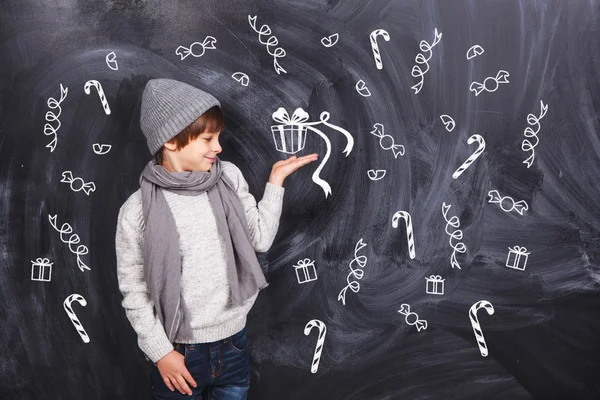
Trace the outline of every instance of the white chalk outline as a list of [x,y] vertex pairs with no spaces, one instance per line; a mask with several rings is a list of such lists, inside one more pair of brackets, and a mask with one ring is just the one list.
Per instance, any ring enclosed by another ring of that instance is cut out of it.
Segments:
[[390,35],[386,30],[382,29],[376,29],[370,33],[370,41],[374,58],[375,59],[376,67],[379,71],[383,69],[382,59],[377,40],[377,36],[381,36],[387,43],[390,39]]
[[[524,131],[524,135],[526,139],[523,140],[521,148],[524,152],[532,152],[527,159],[522,162],[527,164],[527,168],[530,168],[534,161],[535,157],[535,153],[534,148],[538,145],[539,141],[537,135],[541,128],[540,122],[546,114],[548,109],[548,105],[544,104],[543,100],[540,100],[540,115],[538,116],[530,113],[527,117],[527,123],[532,127],[526,127]],[[535,138],[535,144],[530,141],[527,138],[531,138]],[[532,129],[533,126],[537,126],[535,130]]]
[[[496,77],[487,77],[482,84],[475,81],[470,84],[469,90],[475,92],[475,96],[478,96],[481,92],[485,91],[490,92],[495,92],[499,87],[499,83],[509,83],[508,79],[509,75],[508,71],[503,70],[499,70]],[[493,82],[496,86],[487,87],[487,82]]]
[[108,153],[111,150],[112,146],[108,144],[104,144],[94,143],[92,147],[93,150],[95,154],[100,155],[104,155]]
[[118,64],[116,59],[116,55],[114,51],[113,51],[109,53],[108,53],[105,58],[105,61],[108,67],[112,70],[118,70]]
[[470,319],[480,352],[483,357],[487,357],[488,353],[487,345],[478,319],[477,312],[480,308],[484,308],[489,315],[494,315],[494,310],[493,306],[488,300],[482,300],[477,302],[470,307],[469,314]]
[[[215,45],[218,40],[212,36],[206,36],[203,42],[194,42],[188,47],[182,46],[178,46],[175,53],[181,57],[181,60],[183,60],[190,55],[196,58],[201,57],[205,54],[206,50],[212,49],[216,49]],[[193,50],[194,46],[198,46],[202,49],[202,53],[196,54]]]
[[460,221],[458,217],[454,216],[449,219],[446,217],[452,205],[447,205],[443,201],[442,208],[442,213],[445,220],[446,224],[445,230],[446,234],[450,236],[449,243],[453,250],[451,257],[451,264],[452,268],[456,267],[461,270],[461,268],[456,258],[456,252],[465,253],[467,249],[465,244],[463,242],[459,242],[453,245],[453,239],[459,241],[463,238],[463,234],[462,230],[458,229],[453,232],[449,232],[449,227],[456,228],[460,228]]
[[482,136],[478,134],[474,134],[468,138],[467,142],[469,145],[475,142],[479,143],[476,151],[469,157],[468,157],[466,161],[461,164],[453,174],[452,177],[456,179],[482,154],[485,149],[486,145],[485,140]]
[[[317,280],[318,278],[315,266],[314,265],[314,260],[310,260],[309,258],[305,258],[305,259],[298,260],[296,265],[294,265],[296,275],[298,283],[301,284]],[[306,269],[311,266],[315,273],[315,277],[314,278],[310,278],[308,273],[305,273],[306,277],[306,280],[302,280],[299,274],[299,270],[302,269]]]
[[234,72],[236,73],[232,74],[232,78],[238,82],[243,86],[247,87],[249,83],[249,77],[246,73],[240,72]]
[[[445,279],[442,279],[441,275],[430,275],[430,277],[425,277],[426,283],[426,294],[444,295],[444,287]],[[432,286],[433,290],[429,291],[429,283],[434,283]],[[440,285],[441,287],[441,293],[437,290]],[[441,282],[441,285],[435,284],[438,283]]]
[[[73,175],[71,171],[64,171],[62,174],[62,178],[60,182],[69,184],[72,191],[77,192],[83,190],[88,197],[92,191],[93,193],[96,189],[94,182],[89,182],[85,183],[83,179],[79,177],[73,178]],[[80,187],[74,187],[74,183],[79,182]]]
[[320,120],[315,122],[307,122],[309,117],[308,113],[301,108],[297,108],[290,119],[288,112],[283,107],[279,107],[272,115],[272,119],[283,125],[273,125],[271,128],[274,135],[274,140],[277,148],[276,131],[282,135],[282,126],[290,126],[296,129],[308,129],[318,134],[324,141],[326,145],[326,153],[319,165],[312,175],[313,182],[321,187],[325,193],[325,197],[332,193],[331,188],[328,182],[320,178],[320,173],[329,159],[331,152],[331,143],[328,137],[321,131],[312,126],[323,124],[343,134],[347,140],[346,146],[342,152],[348,157],[353,148],[354,142],[353,136],[346,130],[336,125],[328,123],[330,116],[330,112],[324,111],[320,114]]
[[319,331],[318,338],[313,359],[311,366],[311,373],[316,373],[318,369],[319,363],[324,345],[324,342],[326,334],[326,327],[325,323],[317,319],[313,319],[306,324],[304,329],[304,333],[307,337],[309,335],[313,327],[317,327]]
[[[363,238],[360,238],[358,242],[356,243],[354,251],[354,257],[349,264],[350,272],[346,279],[347,285],[339,292],[337,300],[342,302],[345,306],[346,296],[347,289],[351,289],[354,293],[358,293],[360,289],[360,284],[356,280],[361,280],[364,275],[364,270],[362,269],[366,265],[368,258],[364,255],[358,255],[358,252],[362,250],[367,244],[363,242]],[[353,269],[352,266],[356,262],[360,268]],[[355,280],[350,280],[353,278],[357,279]]]
[[473,45],[473,46],[469,48],[466,54],[467,61],[468,60],[470,60],[484,53],[485,50],[479,45]]
[[57,232],[59,232],[61,241],[69,246],[70,251],[77,256],[77,264],[81,271],[84,272],[84,270],[90,270],[90,268],[81,260],[80,256],[83,255],[88,254],[89,250],[86,245],[79,245],[75,250],[70,246],[73,244],[77,244],[81,241],[79,235],[75,234],[71,235],[68,239],[63,238],[63,234],[68,234],[73,232],[73,228],[67,223],[63,223],[60,229],[57,226],[57,214],[53,215],[48,215],[50,223]]
[[439,116],[444,125],[446,130],[449,132],[451,132],[453,131],[455,127],[455,123],[454,119],[451,116],[444,114]]
[[[428,324],[426,320],[420,320],[416,313],[410,311],[410,305],[405,303],[401,305],[401,309],[397,312],[405,316],[405,322],[409,325],[416,325],[417,331],[419,332],[428,328]],[[415,320],[412,322],[408,320],[410,316],[414,316]]]
[[370,91],[366,85],[366,83],[362,79],[358,81],[355,86],[355,89],[359,94],[360,95],[364,97],[369,97],[371,96],[371,92]]
[[398,228],[398,220],[401,218],[405,220],[406,232],[407,242],[409,251],[409,255],[412,260],[416,257],[414,241],[414,236],[411,216],[408,212],[400,210],[395,213],[392,218],[392,224],[393,228]]
[[[258,38],[260,43],[266,46],[267,52],[274,58],[273,63],[275,71],[279,74],[282,72],[287,74],[287,71],[281,67],[277,59],[282,58],[286,56],[286,51],[281,47],[277,47],[272,53],[269,47],[278,46],[279,42],[276,36],[271,36],[271,28],[268,25],[264,24],[260,27],[260,30],[256,28],[257,16],[248,15],[248,20],[250,25],[255,32],[259,34]],[[270,36],[266,41],[261,40],[263,36]]]
[[332,35],[324,37],[321,39],[321,43],[324,47],[329,48],[333,46],[338,43],[339,38],[339,34],[337,33],[332,34]]
[[[53,262],[52,264],[48,258],[44,258],[38,257],[35,261],[31,260],[32,265],[31,274],[31,281],[39,281],[50,282],[51,280],[52,268]],[[40,266],[39,272],[37,277],[34,276],[34,271],[36,266]],[[44,274],[46,270],[46,267],[48,267],[48,279],[44,279]]]
[[[499,204],[501,208],[504,212],[510,212],[514,210],[521,215],[530,208],[525,200],[520,200],[515,202],[513,198],[509,196],[501,196],[497,190],[490,190],[488,193],[489,198],[487,203],[495,204]],[[505,200],[510,204],[510,208],[505,208],[504,203]]]
[[[516,245],[512,247],[508,247],[509,251],[505,265],[505,266],[509,268],[518,270],[523,271],[525,270],[530,252],[528,252],[526,247]],[[509,265],[510,257],[511,254],[515,254],[514,265]],[[523,268],[518,267],[521,256],[525,256],[523,264]]]
[[[50,109],[58,109],[58,113],[56,115],[51,111],[47,111],[45,115],[46,124],[44,126],[44,133],[46,136],[55,135],[51,142],[44,147],[49,148],[52,153],[55,150],[57,142],[57,131],[60,129],[61,125],[59,118],[62,112],[62,107],[59,105],[64,101],[68,94],[68,88],[64,88],[61,82],[60,87],[60,99],[57,101],[55,98],[51,97],[47,100],[47,104]],[[49,122],[53,122],[58,121],[58,127],[54,128],[54,126]]]
[[96,80],[88,80],[84,86],[84,91],[87,95],[91,95],[91,86],[95,87],[106,115],[110,115],[111,111],[110,107],[100,82]]
[[[387,134],[384,134],[384,125],[380,123],[375,123],[372,131],[370,131],[371,134],[379,138],[379,142],[380,146],[383,150],[392,150],[393,155],[397,159],[398,155],[403,156],[405,153],[405,149],[403,145],[395,145],[395,139],[391,136]],[[383,143],[383,139],[388,138],[391,140],[391,146],[385,147]]]
[[367,171],[367,174],[370,180],[375,181],[382,180],[385,176],[387,171],[384,169],[379,169],[377,170],[371,169]]
[[[419,46],[420,50],[424,53],[428,52],[429,54],[427,58],[422,53],[418,53],[415,59],[416,65],[413,66],[411,73],[412,76],[416,78],[420,78],[419,82],[411,87],[411,89],[415,90],[415,94],[419,93],[423,86],[424,80],[424,76],[429,70],[429,65],[428,63],[432,56],[432,49],[438,44],[442,37],[442,33],[438,33],[437,28],[435,28],[434,33],[434,42],[430,45],[427,41],[423,40],[421,41]],[[426,69],[424,72],[418,64],[426,64]]]
[[89,343],[90,339],[86,331],[81,323],[79,319],[73,310],[71,304],[74,301],[78,302],[82,306],[84,307],[88,304],[84,297],[78,294],[71,294],[64,300],[63,305],[64,308],[77,331],[84,343]]

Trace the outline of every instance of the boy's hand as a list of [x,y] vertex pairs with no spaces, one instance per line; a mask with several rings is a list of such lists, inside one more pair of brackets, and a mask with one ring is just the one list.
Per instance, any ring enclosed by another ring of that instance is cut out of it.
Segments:
[[156,364],[165,383],[170,390],[174,392],[174,386],[182,394],[192,395],[192,391],[188,385],[188,382],[194,387],[198,386],[185,366],[184,357],[182,354],[175,350],[173,350],[165,356],[159,360],[158,360]]
[[314,161],[318,159],[318,154],[314,153],[299,158],[295,156],[290,157],[285,160],[281,160],[277,162],[273,165],[271,174],[269,179],[269,183],[281,186],[283,186],[283,182],[287,176],[288,176],[293,172],[303,166],[309,163]]

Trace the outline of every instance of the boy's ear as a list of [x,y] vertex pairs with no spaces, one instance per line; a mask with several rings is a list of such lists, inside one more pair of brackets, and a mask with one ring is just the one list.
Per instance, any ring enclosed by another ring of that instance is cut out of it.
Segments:
[[163,147],[167,148],[168,150],[175,151],[177,147],[175,142],[173,141],[169,141],[164,144]]

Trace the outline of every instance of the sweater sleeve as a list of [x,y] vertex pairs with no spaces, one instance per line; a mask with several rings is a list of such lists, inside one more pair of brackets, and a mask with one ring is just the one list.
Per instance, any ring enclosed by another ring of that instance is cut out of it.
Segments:
[[253,246],[257,252],[265,252],[271,247],[277,232],[282,211],[283,197],[285,189],[283,187],[267,182],[262,199],[257,203],[253,195],[249,192],[249,188],[248,184],[239,168],[230,162],[223,162],[223,171],[232,182],[240,199],[244,209]]
[[115,242],[117,262],[117,268],[118,286],[123,296],[122,305],[125,309],[126,315],[138,337],[138,345],[150,360],[155,363],[174,349],[167,336],[162,324],[154,310],[154,304],[149,292],[144,278],[142,245],[143,241],[143,222],[140,191],[131,196],[123,205],[119,211]]

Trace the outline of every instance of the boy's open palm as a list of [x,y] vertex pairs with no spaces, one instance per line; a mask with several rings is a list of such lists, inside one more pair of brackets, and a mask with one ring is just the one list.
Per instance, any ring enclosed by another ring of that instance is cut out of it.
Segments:
[[160,372],[162,378],[168,388],[173,392],[175,387],[181,394],[185,394],[192,395],[192,391],[189,386],[188,383],[194,387],[198,386],[185,365],[184,356],[176,350],[173,350],[165,356],[159,360],[158,360],[156,364]]
[[273,165],[271,174],[269,180],[270,183],[282,186],[285,178],[298,169],[303,166],[309,163],[314,161],[318,159],[318,154],[315,153],[300,157],[292,156],[285,160],[281,160],[277,162]]

